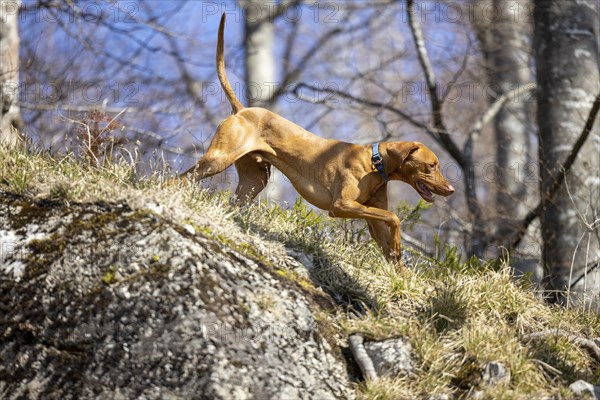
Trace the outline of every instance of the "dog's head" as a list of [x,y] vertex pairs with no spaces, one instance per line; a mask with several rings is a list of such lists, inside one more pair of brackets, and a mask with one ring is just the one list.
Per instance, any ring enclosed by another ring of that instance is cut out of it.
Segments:
[[419,193],[422,198],[428,202],[433,202],[434,198],[434,194],[445,196],[451,195],[455,190],[453,186],[447,181],[441,173],[439,160],[431,150],[421,143],[417,142],[395,142],[387,144],[387,151],[389,156],[393,157],[399,166],[390,174],[390,179],[401,180],[409,184]]

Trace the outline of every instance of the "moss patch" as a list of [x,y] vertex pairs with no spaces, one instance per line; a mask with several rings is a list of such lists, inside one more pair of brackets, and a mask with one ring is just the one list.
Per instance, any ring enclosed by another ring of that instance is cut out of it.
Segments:
[[55,233],[46,239],[36,240],[30,240],[27,245],[29,252],[25,257],[25,263],[27,266],[23,279],[34,279],[47,272],[50,265],[62,257],[65,248],[65,244],[61,236]]

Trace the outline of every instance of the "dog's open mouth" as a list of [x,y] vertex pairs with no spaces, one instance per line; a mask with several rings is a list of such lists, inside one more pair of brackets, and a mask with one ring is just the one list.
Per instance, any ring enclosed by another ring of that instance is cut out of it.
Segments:
[[417,191],[421,196],[422,198],[428,202],[433,202],[435,197],[434,196],[430,189],[421,181],[417,181],[415,185]]

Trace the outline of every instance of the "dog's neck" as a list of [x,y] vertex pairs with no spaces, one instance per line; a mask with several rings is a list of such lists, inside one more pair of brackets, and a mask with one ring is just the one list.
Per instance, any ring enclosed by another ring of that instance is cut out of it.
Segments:
[[385,169],[386,174],[390,177],[390,180],[394,180],[391,175],[392,173],[396,172],[400,165],[395,158],[389,155],[388,150],[388,144],[385,142],[381,142],[379,146],[379,152],[383,162]]

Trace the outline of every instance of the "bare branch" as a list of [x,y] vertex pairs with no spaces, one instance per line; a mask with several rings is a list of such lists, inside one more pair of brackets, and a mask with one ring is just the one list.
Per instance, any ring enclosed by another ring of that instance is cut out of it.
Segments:
[[416,127],[424,130],[428,134],[437,142],[440,143],[438,137],[430,127],[420,122],[410,115],[400,109],[395,107],[388,103],[383,103],[378,101],[361,98],[353,95],[348,92],[327,87],[320,88],[310,84],[301,82],[296,85],[292,91],[294,95],[299,96],[302,88],[308,89],[312,91],[317,92],[333,94],[342,98],[347,99],[360,104],[375,108],[387,110],[399,116]]
[[[523,91],[530,91],[535,89],[535,84],[529,83],[515,88],[499,97],[483,114],[482,116],[475,121],[468,132],[468,136],[463,148],[463,152],[467,165],[472,165],[473,159],[473,152],[474,144],[484,128],[490,123],[502,108],[509,100],[515,98]],[[474,216],[476,220],[474,224],[478,225],[482,222],[477,220],[481,218],[481,209],[477,200],[475,176],[469,171],[465,171],[465,181],[467,205],[469,210]],[[487,239],[482,236],[482,232],[479,232],[480,239],[482,246]]]
[[281,85],[279,87],[273,94],[271,98],[268,102],[271,104],[285,91],[287,86],[295,79],[299,76],[300,73],[308,63],[320,49],[324,47],[325,43],[333,38],[340,33],[343,32],[341,28],[334,28],[321,37],[303,56],[295,67],[285,75]]
[[[472,46],[472,42],[469,36],[467,35],[468,44],[460,67],[454,74],[450,82],[455,83],[453,82],[457,82],[461,75],[463,74],[467,67],[467,63],[469,58],[470,52]],[[446,101],[446,96],[451,92],[446,90],[446,94],[442,96],[442,102]]]
[[553,201],[554,197],[562,185],[565,179],[576,159],[583,145],[588,138],[600,109],[600,92],[596,98],[593,104],[587,119],[583,130],[574,145],[562,168],[558,171],[555,177],[551,180],[552,184],[547,193],[541,193],[541,198],[537,206],[527,214],[525,218],[518,223],[515,235],[512,241],[512,249],[516,248],[523,238],[530,224],[537,218],[538,218],[545,208]]
[[282,16],[286,13],[288,9],[296,7],[301,6],[304,0],[291,0],[287,1],[280,1],[277,7],[272,9],[270,13],[264,16],[261,21],[257,21],[259,24],[265,21],[274,22],[278,18]]
[[85,146],[86,154],[92,158],[96,163],[96,165],[101,165],[95,153],[92,149],[93,142],[92,141],[92,134],[89,125],[81,121],[75,120],[67,117],[63,117],[63,119],[74,124],[80,125],[85,129],[87,140],[83,143]]
[[112,118],[100,132],[98,135],[99,136],[103,134],[112,124],[114,122],[124,113],[125,113],[128,107],[125,107],[116,115]]
[[[502,108],[510,99],[515,98],[523,91],[530,91],[535,90],[535,84],[529,83],[517,87],[502,95],[474,122],[469,130],[467,139],[463,148],[463,153],[468,166],[472,164],[474,143],[478,138],[483,130],[495,117]],[[467,197],[467,203],[471,212],[476,214],[477,210],[477,206],[474,202],[476,198],[476,190],[474,176],[468,177],[465,173],[466,179],[465,178]]]
[[449,135],[442,117],[442,108],[443,104],[438,95],[438,86],[435,76],[427,51],[422,30],[420,25],[416,17],[414,6],[414,0],[408,0],[407,7],[408,21],[415,44],[419,61],[424,73],[426,82],[431,98],[431,104],[433,119],[433,123],[440,141],[448,153],[460,164],[464,171],[468,167],[465,160],[464,155]]
[[[118,113],[122,111],[122,107],[109,107],[102,104],[90,105],[79,105],[57,104],[36,104],[24,102],[19,102],[20,107],[31,110],[54,111],[66,111],[77,112],[102,111],[108,113]],[[143,108],[127,107],[125,113],[129,114],[133,113],[146,114],[163,114],[172,115],[186,113],[190,110],[186,108],[170,108],[166,109],[162,108]]]
[[595,260],[588,263],[583,269],[584,272],[578,277],[570,282],[568,290],[569,289],[570,290],[578,284],[582,279],[586,277],[586,275],[590,273],[596,269],[600,268],[600,258]]
[[432,109],[437,112],[441,119],[441,102],[437,95],[438,86],[436,80],[435,74],[432,67],[425,44],[424,36],[420,25],[415,18],[414,0],[408,0],[408,6],[407,8],[409,25],[411,29],[417,52],[417,55],[425,76],[425,80],[431,95],[432,101]]
[[[351,25],[347,15],[338,25],[343,26],[343,28],[337,27],[326,32],[305,52],[297,63],[293,68],[289,68],[292,48],[295,43],[295,37],[294,33],[297,27],[295,23],[293,27],[294,31],[288,39],[284,56],[285,75],[281,83],[268,101],[271,106],[276,101],[278,97],[285,93],[289,89],[288,87],[292,82],[298,78],[306,66],[325,46],[329,42],[338,36],[352,34],[365,29],[365,25],[362,21]],[[375,24],[378,26],[386,26],[383,24]],[[370,35],[374,34],[374,31],[369,31]],[[384,66],[379,64],[378,69]]]
[[506,103],[511,99],[516,98],[520,94],[526,92],[534,91],[537,86],[533,83],[526,83],[528,84],[521,85],[498,97],[496,101],[475,121],[469,130],[468,134],[469,138],[480,135],[481,131],[491,122]]
[[208,120],[212,122],[215,126],[218,125],[219,120],[210,112],[201,96],[199,96],[197,87],[198,83],[192,76],[183,58],[180,53],[177,43],[174,37],[169,35],[164,35],[172,50],[175,61],[176,59],[177,67],[180,72],[181,78],[185,86],[187,94],[191,97],[193,101],[206,115]]
[[292,55],[292,51],[294,50],[297,40],[299,36],[298,32],[299,26],[299,19],[294,19],[291,23],[291,30],[286,39],[285,44],[285,49],[283,53],[282,62],[283,69],[285,75],[289,75]]
[[[167,29],[164,24],[159,24],[156,22],[156,18],[149,18],[145,20],[137,17],[136,13],[132,13],[127,11],[128,10],[123,9],[122,4],[118,1],[111,0],[110,3],[117,8],[122,12],[128,16],[128,18],[143,26],[147,27],[158,33],[164,34],[165,36],[174,37],[178,36],[175,32]],[[185,2],[178,4],[176,9],[171,12],[171,16],[180,11],[185,4]],[[114,26],[109,25],[110,29],[114,29]]]
[[[49,105],[40,104],[20,103],[20,107],[32,110],[59,111],[85,112],[100,111],[118,115],[112,119],[114,120],[121,114],[134,113],[144,113],[153,114],[162,112],[166,114],[172,113],[173,114],[185,112],[183,111],[154,110],[150,109],[146,110],[130,108],[128,107],[124,109],[116,107],[90,106]],[[164,136],[155,132],[129,125],[124,125],[124,130],[131,132],[139,136],[143,136],[154,140],[161,149],[171,153],[183,155],[189,153],[190,149],[184,150],[168,146],[163,144],[176,135]],[[63,118],[69,122],[84,126],[89,129],[83,122],[68,118]]]
[[423,71],[431,100],[431,109],[434,127],[441,143],[444,148],[457,162],[463,171],[463,179],[465,183],[467,206],[473,220],[471,236],[477,239],[471,251],[475,255],[481,256],[483,252],[485,236],[482,209],[477,197],[475,175],[471,169],[472,163],[472,148],[473,142],[468,140],[465,145],[465,152],[460,150],[449,134],[444,122],[442,112],[443,100],[438,97],[438,86],[425,44],[424,36],[415,11],[414,0],[407,0],[407,13],[409,26],[413,37],[419,62]]

